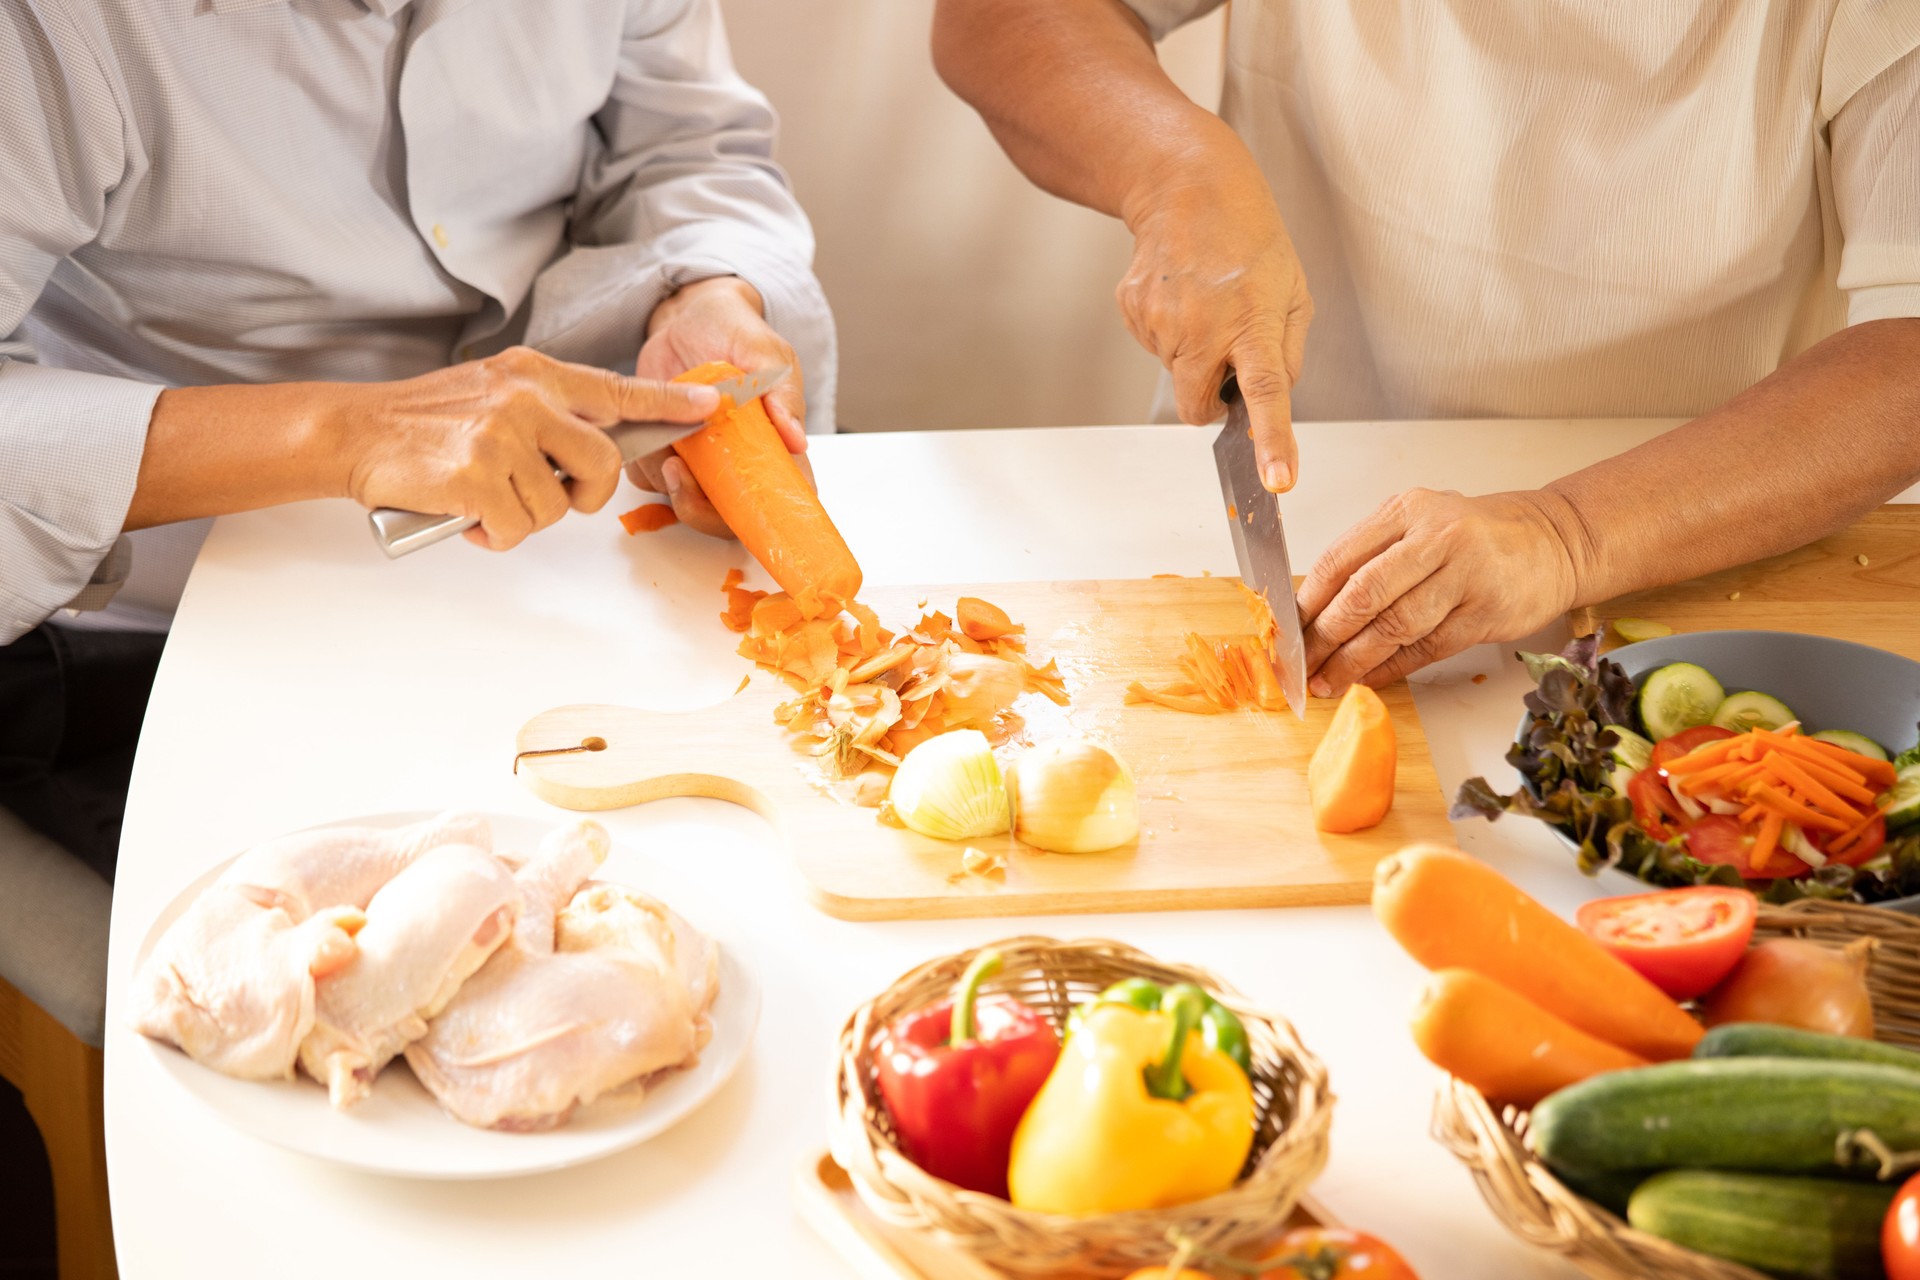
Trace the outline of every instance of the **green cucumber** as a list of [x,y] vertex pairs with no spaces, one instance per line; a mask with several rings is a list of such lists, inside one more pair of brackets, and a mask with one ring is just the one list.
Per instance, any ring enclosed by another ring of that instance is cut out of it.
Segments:
[[1533,1109],[1530,1125],[1533,1147],[1550,1166],[1583,1178],[1610,1172],[1684,1167],[1804,1174],[1874,1173],[1879,1161],[1841,1137],[1865,1129],[1896,1154],[1920,1150],[1920,1073],[1877,1063],[1777,1058],[1712,1058],[1664,1063],[1596,1076],[1556,1092]]
[[1637,1188],[1629,1202],[1628,1219],[1633,1227],[1681,1246],[1793,1280],[1884,1280],[1880,1247],[1882,1223],[1896,1193],[1897,1186],[1823,1179],[1675,1169],[1654,1176]]
[[1810,735],[1814,740],[1824,741],[1855,753],[1881,761],[1888,761],[1890,757],[1886,749],[1877,742],[1864,735],[1844,730],[1825,730]]
[[1654,743],[1631,729],[1620,725],[1610,724],[1602,727],[1614,734],[1618,740],[1609,750],[1614,762],[1632,772],[1637,772],[1650,766]]
[[1727,695],[1713,712],[1710,724],[1737,733],[1744,733],[1757,728],[1777,730],[1795,721],[1797,717],[1784,703],[1770,695],[1756,691],[1747,691]]
[[1724,689],[1711,673],[1696,664],[1674,663],[1655,669],[1639,681],[1637,709],[1647,736],[1657,741],[1687,729],[1707,724],[1725,697]]
[[1900,831],[1920,823],[1920,762],[1898,769],[1893,787],[1881,801],[1889,831]]
[[1693,1050],[1694,1059],[1776,1057],[1876,1063],[1920,1073],[1920,1051],[1862,1038],[1832,1035],[1763,1023],[1730,1023],[1710,1029]]

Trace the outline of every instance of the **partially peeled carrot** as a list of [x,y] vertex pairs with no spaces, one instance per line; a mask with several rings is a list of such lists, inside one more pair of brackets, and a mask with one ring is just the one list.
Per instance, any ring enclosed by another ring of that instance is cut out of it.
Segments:
[[[837,616],[854,598],[863,580],[859,565],[766,414],[759,399],[718,412],[703,429],[676,442],[673,447],[718,512],[746,548],[808,618]],[[742,372],[726,362],[712,362],[684,372],[675,381],[713,385]]]

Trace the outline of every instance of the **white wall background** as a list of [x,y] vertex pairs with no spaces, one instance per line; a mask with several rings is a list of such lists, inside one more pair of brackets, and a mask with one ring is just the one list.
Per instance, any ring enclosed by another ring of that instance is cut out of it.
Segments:
[[[745,76],[768,94],[783,118],[781,158],[816,226],[818,271],[837,314],[841,347],[839,422],[848,431],[1141,422],[1147,418],[1159,366],[1126,334],[1112,292],[1130,257],[1130,238],[1116,222],[1038,192],[1011,166],[975,113],[944,88],[930,65],[929,37],[933,0],[723,0],[738,65]],[[1161,47],[1162,59],[1189,94],[1210,107],[1218,102],[1223,29],[1218,16],[1183,30]]]

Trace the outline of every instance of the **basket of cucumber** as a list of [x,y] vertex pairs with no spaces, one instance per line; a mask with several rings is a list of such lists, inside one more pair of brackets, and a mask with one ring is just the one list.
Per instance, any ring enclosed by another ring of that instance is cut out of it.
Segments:
[[1482,778],[1468,779],[1456,797],[1454,818],[1518,815],[1541,819],[1577,853],[1579,867],[1590,875],[1615,870],[1660,887],[1712,884],[1747,887],[1768,902],[1783,903],[1805,898],[1868,903],[1920,914],[1920,664],[1884,651],[1823,637],[1780,632],[1732,631],[1673,635],[1631,644],[1602,658],[1592,637],[1577,642],[1561,655],[1520,654],[1536,684],[1507,760],[1520,773],[1521,788],[1503,795]]
[[1805,901],[1760,910],[1752,946],[1798,937],[1835,952],[1871,950],[1866,986],[1872,1002],[1873,1039],[1819,1034],[1754,1021],[1715,1026],[1687,1059],[1607,1072],[1561,1088],[1529,1109],[1497,1105],[1461,1079],[1448,1078],[1435,1101],[1434,1134],[1470,1171],[1494,1213],[1523,1240],[1560,1253],[1587,1275],[1609,1280],[1758,1280],[1779,1277],[1885,1280],[1881,1234],[1897,1192],[1920,1166],[1920,920],[1859,905]]

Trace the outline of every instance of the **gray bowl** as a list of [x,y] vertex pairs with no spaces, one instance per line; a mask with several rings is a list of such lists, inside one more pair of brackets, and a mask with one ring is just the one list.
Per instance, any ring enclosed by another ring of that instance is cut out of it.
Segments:
[[[1657,667],[1680,661],[1696,663],[1711,672],[1729,692],[1754,689],[1776,696],[1795,712],[1809,732],[1838,729],[1865,734],[1896,754],[1913,745],[1920,727],[1920,663],[1883,650],[1851,642],[1800,633],[1742,630],[1677,634],[1627,645],[1605,656],[1621,666],[1635,682]],[[1874,904],[1920,916],[1920,895]],[[1556,827],[1554,833],[1572,849],[1578,846]]]

